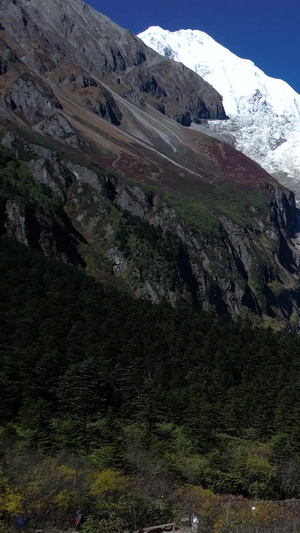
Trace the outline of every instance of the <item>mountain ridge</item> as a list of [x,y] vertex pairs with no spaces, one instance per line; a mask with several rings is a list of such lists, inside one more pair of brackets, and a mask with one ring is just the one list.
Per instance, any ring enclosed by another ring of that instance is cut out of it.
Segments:
[[300,95],[283,80],[268,76],[249,59],[242,59],[220,44],[204,32],[197,30],[180,30],[172,32],[163,29],[158,26],[152,26],[138,35],[143,41],[161,54],[183,63],[203,77],[222,94],[226,111],[230,115],[237,115],[249,110],[250,99],[256,94],[262,98],[262,103],[272,107],[275,114],[280,115],[290,115],[296,117],[300,117]]
[[[51,2],[48,6],[37,4],[39,9],[35,9],[35,3],[24,0],[16,0],[15,4],[4,3],[0,6],[8,32],[15,37],[19,46],[23,47],[26,53],[21,60],[37,73],[44,72],[48,76],[58,74],[64,82],[70,60],[91,74],[100,74],[100,84],[106,78],[113,86],[114,91],[138,105],[143,107],[143,101],[140,93],[143,92],[143,99],[152,102],[151,95],[160,100],[166,89],[159,73],[161,63],[167,64],[169,60],[163,60],[130,32],[121,28],[86,4],[77,1],[75,10],[72,3]],[[194,107],[194,117],[205,109],[206,117],[225,118],[220,96],[207,83],[196,78],[192,72],[182,74],[182,65],[175,66],[170,63],[169,72],[174,85],[168,87],[168,93],[176,94],[178,101],[182,100],[188,111],[188,99]],[[188,96],[177,90],[176,76],[184,84],[186,76],[190,76],[195,85],[193,97],[186,84],[185,90]],[[25,43],[32,38],[36,45],[33,49]],[[146,78],[140,67],[147,64],[148,73]],[[132,76],[139,78],[139,84],[132,85]],[[168,115],[168,100],[165,104],[165,111]],[[19,25],[17,33],[15,31],[16,20]],[[198,102],[202,96],[208,100]],[[99,39],[99,28],[101,28],[101,39]],[[85,40],[85,34],[89,34],[89,39]],[[62,39],[63,34],[68,37]],[[78,9],[80,17],[78,20]]]
[[240,58],[215,41],[205,33],[198,30],[180,30],[176,32],[170,32],[159,27],[151,27],[139,35],[147,44],[159,52],[182,62],[197,72],[219,90],[224,98],[224,105],[230,119],[223,124],[209,122],[207,128],[200,128],[207,133],[212,132],[220,135],[249,157],[257,162],[284,185],[293,189],[298,197],[300,192],[300,158],[299,154],[300,138],[300,96],[285,81],[268,77],[251,61]]

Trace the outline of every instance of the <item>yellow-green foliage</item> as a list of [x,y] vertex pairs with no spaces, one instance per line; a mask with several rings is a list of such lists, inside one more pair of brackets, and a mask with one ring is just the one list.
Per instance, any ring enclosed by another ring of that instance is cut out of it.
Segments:
[[75,478],[76,474],[76,470],[73,469],[65,465],[62,465],[58,467],[58,471],[64,479],[68,480],[72,480]]
[[91,495],[100,496],[109,493],[121,491],[125,489],[128,483],[128,479],[124,476],[118,471],[107,469],[102,472],[94,474],[92,478],[91,491]]
[[65,515],[70,514],[72,507],[75,514],[75,507],[80,504],[83,492],[87,492],[85,481],[86,474],[82,471],[78,472],[73,468],[68,465],[60,464],[58,460],[51,458],[38,458],[26,457],[19,457],[13,468],[11,479],[17,479],[17,484],[15,487],[12,480],[0,473],[0,514],[5,513],[5,516],[12,517],[21,512],[25,512],[26,518],[33,514],[39,521],[46,517],[50,521],[59,513],[63,521]]
[[243,478],[243,482],[249,489],[250,493],[259,498],[263,498],[268,494],[268,490],[271,482],[275,477],[277,471],[277,467],[270,463],[270,452],[269,445],[265,443],[258,443],[249,441],[245,441],[235,449],[235,469],[238,477]]
[[21,512],[23,507],[23,499],[21,493],[17,487],[12,487],[7,477],[3,475],[2,469],[0,469],[0,514],[5,513],[9,515],[14,515]]

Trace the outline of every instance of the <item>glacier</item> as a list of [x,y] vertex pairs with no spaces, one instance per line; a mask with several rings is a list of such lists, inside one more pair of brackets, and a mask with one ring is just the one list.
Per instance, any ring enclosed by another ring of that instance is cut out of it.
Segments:
[[300,95],[283,80],[269,77],[250,60],[239,57],[217,42],[207,34],[199,30],[180,30],[172,32],[163,29],[158,26],[153,26],[138,35],[146,44],[161,54],[182,63],[196,72],[222,94],[228,121],[208,121],[199,125],[193,124],[192,127],[223,139],[255,161],[281,183],[294,191],[298,204],[300,200]]

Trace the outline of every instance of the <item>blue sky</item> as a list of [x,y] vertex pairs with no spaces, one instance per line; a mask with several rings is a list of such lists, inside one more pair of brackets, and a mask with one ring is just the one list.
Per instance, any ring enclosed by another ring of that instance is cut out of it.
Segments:
[[113,20],[121,26],[130,30],[136,34],[146,29],[151,25],[157,25],[172,31],[180,29],[198,29],[207,33],[222,45],[230,49],[234,53],[241,57],[253,60],[267,75],[284,79],[300,94],[300,0],[162,0],[152,0],[145,2],[141,0],[86,0],[90,5]]

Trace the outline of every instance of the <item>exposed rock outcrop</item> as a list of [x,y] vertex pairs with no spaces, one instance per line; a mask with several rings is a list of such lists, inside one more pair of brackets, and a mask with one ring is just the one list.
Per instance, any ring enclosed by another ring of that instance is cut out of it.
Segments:
[[4,227],[8,235],[8,236],[16,238],[20,242],[24,244],[28,245],[27,230],[26,225],[25,208],[17,202],[13,200],[9,200],[5,203],[4,216]]
[[17,110],[27,117],[33,114],[33,120],[38,122],[41,116],[48,117],[57,109],[62,109],[61,105],[53,93],[49,86],[43,83],[39,79],[37,84],[37,79],[27,73],[20,76],[13,84],[5,100],[7,107],[12,110]]

